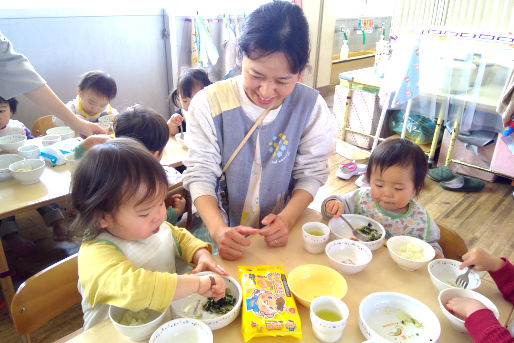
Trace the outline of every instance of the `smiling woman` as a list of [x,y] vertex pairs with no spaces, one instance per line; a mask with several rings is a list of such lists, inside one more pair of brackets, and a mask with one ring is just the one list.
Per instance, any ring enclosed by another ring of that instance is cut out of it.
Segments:
[[[327,160],[333,151],[333,122],[326,103],[317,91],[300,83],[309,57],[309,35],[307,22],[301,8],[286,1],[276,1],[264,5],[252,12],[245,22],[239,44],[243,54],[242,75],[208,86],[194,97],[189,108],[188,140],[189,156],[185,163],[184,185],[191,192],[195,205],[222,257],[226,259],[237,259],[243,254],[244,248],[251,243],[245,236],[253,234],[262,234],[267,246],[274,247],[287,245],[289,229],[314,197],[319,187],[325,183],[329,173]],[[251,127],[255,126],[247,141],[238,147]],[[223,173],[222,171],[235,151],[237,155]],[[224,216],[218,209],[218,202],[226,212]],[[258,121],[266,108],[262,123]]]

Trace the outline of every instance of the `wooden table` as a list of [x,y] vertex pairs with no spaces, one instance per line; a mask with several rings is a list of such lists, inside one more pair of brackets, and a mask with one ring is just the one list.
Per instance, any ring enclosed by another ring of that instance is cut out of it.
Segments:
[[[344,276],[348,284],[348,291],[343,300],[350,309],[349,319],[340,342],[361,342],[366,340],[358,327],[358,308],[361,301],[368,294],[379,291],[392,291],[402,293],[413,297],[425,303],[437,316],[441,325],[441,334],[439,342],[472,342],[471,336],[459,333],[450,327],[449,323],[440,310],[437,299],[437,292],[431,283],[427,269],[423,268],[413,272],[403,271],[391,259],[386,248],[382,247],[373,252],[373,259],[363,271],[354,275]],[[297,266],[308,263],[329,265],[329,261],[325,254],[312,255],[304,250],[301,234],[301,225],[308,221],[321,221],[321,214],[308,208],[299,221],[294,227],[291,233],[288,246],[280,248],[268,248],[260,236],[252,236],[252,245],[245,252],[242,258],[237,261],[223,261],[216,255],[215,259],[220,262],[231,275],[237,279],[237,266],[242,265],[250,265],[269,264],[276,265],[283,264],[287,274]],[[119,342],[132,342],[116,331],[108,319],[68,341],[78,343],[85,343],[102,341]],[[502,297],[492,281],[483,280],[481,285],[477,290],[496,304],[500,313],[500,322],[505,324],[514,307]],[[243,342],[241,331],[241,315],[233,323],[222,329],[214,331],[214,342]],[[309,317],[309,309],[297,303],[302,322],[303,341],[310,342],[316,342],[312,330]],[[289,337],[263,337],[254,339],[250,342],[297,342],[297,339]]]
[[[23,185],[13,178],[9,180],[0,182],[0,219],[15,215],[33,209],[46,205],[64,200],[68,198],[70,194],[70,187],[71,175],[66,165],[51,167],[47,166],[41,177],[40,182],[30,185]],[[165,149],[164,155],[161,161],[162,165],[175,167],[181,165],[183,160],[187,154],[187,151],[174,137],[170,137]],[[7,304],[9,306],[14,295],[14,289],[8,265],[1,241],[0,243],[0,285]],[[36,138],[27,142],[26,144],[32,144],[41,145],[41,138]],[[182,187],[182,182],[169,187],[169,191],[173,191]]]

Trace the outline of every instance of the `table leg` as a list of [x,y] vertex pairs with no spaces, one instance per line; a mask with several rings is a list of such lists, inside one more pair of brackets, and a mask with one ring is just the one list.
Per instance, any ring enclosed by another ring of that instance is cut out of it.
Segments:
[[5,301],[7,306],[10,314],[10,306],[15,293],[14,288],[10,274],[10,272],[5,254],[1,240],[0,241],[0,284]]

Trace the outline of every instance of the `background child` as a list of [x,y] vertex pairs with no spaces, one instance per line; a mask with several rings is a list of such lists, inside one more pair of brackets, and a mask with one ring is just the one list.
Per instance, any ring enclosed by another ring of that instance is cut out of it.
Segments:
[[167,123],[169,127],[170,135],[176,135],[179,131],[180,125],[184,133],[186,130],[186,124],[184,118],[184,111],[188,110],[191,100],[196,93],[205,87],[211,84],[207,72],[202,69],[196,68],[192,68],[184,70],[184,71],[179,80],[177,89],[170,94],[170,98],[174,105],[179,108],[170,118]]
[[[115,98],[117,91],[116,83],[110,74],[100,71],[90,71],[82,75],[78,85],[77,96],[65,105],[78,116],[89,121],[96,122],[101,116],[113,114],[118,114],[117,110],[111,107],[110,101]],[[61,126],[66,125],[61,120],[54,116],[53,123],[57,126]]]
[[212,259],[210,245],[192,236],[187,230],[179,228],[165,222],[164,200],[168,186],[165,172],[157,160],[138,142],[129,138],[115,138],[92,148],[82,158],[72,178],[72,203],[78,214],[72,225],[73,232],[82,239],[78,260],[79,280],[79,290],[83,297],[82,306],[84,314],[84,330],[107,318],[108,304],[137,311],[147,308],[162,312],[170,305],[171,301],[195,293],[218,298],[224,297],[225,283],[221,276],[176,275],[175,270],[175,255],[188,263],[196,265],[192,273],[208,270],[221,274],[228,273]]
[[[12,117],[16,112],[18,101],[14,98],[6,100],[0,97],[0,137],[8,135],[17,134],[25,135],[29,139],[33,138],[30,131],[22,122],[12,119]],[[14,215],[0,221],[0,237],[6,242],[7,246],[20,256],[28,254],[35,246],[33,242],[24,238],[18,234],[19,230],[16,224]],[[43,218],[45,225],[53,227],[54,241],[62,241],[66,240],[66,233],[64,225],[64,216],[56,203],[38,208],[37,210]]]
[[[513,343],[514,339],[506,328],[501,325],[491,311],[479,301],[469,298],[457,297],[449,300],[446,306],[449,311],[465,320],[465,326],[475,342],[480,343],[491,342],[502,343],[506,342]],[[514,304],[514,267],[505,257],[499,258],[491,255],[481,248],[473,248],[462,256],[463,261],[459,268],[462,269],[471,265],[475,271],[488,271],[506,300]]]
[[337,218],[343,213],[351,213],[360,214],[374,219],[381,223],[386,230],[387,236],[407,235],[416,237],[426,241],[436,249],[437,255],[442,256],[442,250],[437,242],[440,237],[440,231],[437,225],[424,208],[412,198],[419,193],[424,185],[424,180],[428,170],[427,157],[419,146],[407,140],[399,138],[385,140],[371,153],[366,173],[366,177],[370,187],[361,188],[341,196],[333,195],[324,200],[321,206],[322,215],[327,219],[333,216]]
[[[136,139],[140,142],[160,161],[162,155],[169,138],[169,130],[165,118],[155,111],[140,105],[135,105],[128,108],[121,113],[116,120],[113,127],[114,131],[116,137],[128,137]],[[167,209],[167,216],[166,220],[171,224],[175,225],[185,211],[186,200],[179,194],[174,194],[167,201],[170,205]],[[85,151],[97,144],[102,143],[111,138],[107,135],[95,135],[87,138],[75,151],[76,158],[80,158]],[[175,178],[175,175],[169,175],[169,179]],[[166,170],[167,173],[171,171]]]

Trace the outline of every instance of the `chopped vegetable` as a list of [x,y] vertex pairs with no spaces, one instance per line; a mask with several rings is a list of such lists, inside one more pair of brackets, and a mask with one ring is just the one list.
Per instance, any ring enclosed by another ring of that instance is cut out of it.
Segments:
[[216,301],[215,301],[213,297],[209,297],[207,301],[202,306],[204,310],[211,313],[220,314],[225,314],[231,311],[234,306],[237,300],[230,294],[230,290],[227,288],[225,291],[226,296]]
[[356,229],[359,232],[368,237],[369,241],[373,241],[378,240],[381,236],[381,234],[372,226],[371,222],[367,222],[369,223],[365,226],[360,227]]

